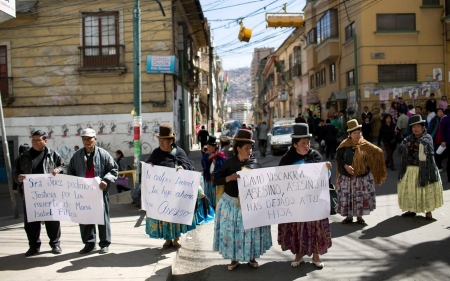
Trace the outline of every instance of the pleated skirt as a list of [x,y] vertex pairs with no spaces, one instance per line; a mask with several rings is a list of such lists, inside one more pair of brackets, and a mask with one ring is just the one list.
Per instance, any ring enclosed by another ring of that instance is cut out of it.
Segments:
[[337,181],[338,205],[337,212],[338,213],[344,216],[358,216],[369,215],[376,207],[376,199],[374,179],[372,173],[366,175],[361,177],[348,177],[340,174]]
[[202,198],[198,198],[195,213],[195,219],[196,225],[201,225],[209,222],[214,220],[215,214],[214,210],[209,199],[206,197]]
[[209,181],[205,181],[204,186],[204,193],[209,199],[214,209],[216,208],[216,186],[214,183],[212,177]]
[[176,238],[181,236],[181,234],[187,233],[187,232],[196,228],[196,219],[194,214],[193,222],[190,226],[182,224],[162,221],[150,218],[146,218],[146,232],[150,238],[155,238],[159,239],[172,240]]

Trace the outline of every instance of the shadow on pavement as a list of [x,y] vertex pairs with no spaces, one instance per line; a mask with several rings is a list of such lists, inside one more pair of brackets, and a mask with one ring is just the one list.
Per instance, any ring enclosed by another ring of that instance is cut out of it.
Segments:
[[373,239],[379,237],[390,237],[398,234],[404,232],[416,229],[425,226],[434,221],[427,221],[424,216],[408,217],[394,216],[383,221],[379,223],[373,227],[362,231],[362,236],[359,237],[359,239]]
[[[243,262],[235,271],[228,271],[225,262],[230,262],[224,260],[224,265],[215,265],[200,271],[187,274],[173,275],[171,280],[176,281],[180,281],[219,280],[274,280],[281,281],[294,280],[298,278],[306,277],[310,273],[316,270],[320,270],[311,263],[307,262],[295,268],[291,268],[290,263],[292,262],[271,262],[262,264],[259,268],[252,268]],[[151,278],[147,280],[151,281]]]
[[0,270],[18,271],[31,269],[32,268],[44,267],[52,265],[59,262],[63,262],[68,260],[77,258],[81,256],[77,253],[72,253],[56,255],[49,257],[40,255],[51,252],[50,251],[42,251],[37,255],[30,258],[25,258],[24,253],[2,257],[0,257]]
[[[333,239],[340,237],[346,236],[354,232],[356,232],[360,230],[366,226],[367,225],[362,225],[355,222],[356,220],[355,218],[353,222],[353,223],[342,224],[341,222],[334,222],[330,223],[332,238]],[[344,217],[342,217],[343,221]]]

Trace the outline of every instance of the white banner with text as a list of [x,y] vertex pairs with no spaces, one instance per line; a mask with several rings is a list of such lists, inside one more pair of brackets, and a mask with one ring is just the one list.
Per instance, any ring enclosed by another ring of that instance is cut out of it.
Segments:
[[27,174],[24,182],[24,191],[27,214],[27,218],[29,222],[38,221],[69,221],[82,224],[104,224],[104,215],[103,192],[99,187],[100,178],[84,178],[59,174],[55,176],[48,174]]
[[325,163],[315,163],[313,164],[307,164],[284,166],[250,170],[239,171],[238,183],[244,228],[246,229],[275,224],[294,222],[303,222],[319,220],[329,217],[330,211],[330,203],[328,170]]
[[200,182],[201,173],[187,170],[179,170],[177,171],[173,168],[159,166],[155,166],[142,162],[141,197],[141,206],[147,212],[147,216],[151,218],[163,221],[190,225],[192,224],[195,207],[197,200],[198,190]]

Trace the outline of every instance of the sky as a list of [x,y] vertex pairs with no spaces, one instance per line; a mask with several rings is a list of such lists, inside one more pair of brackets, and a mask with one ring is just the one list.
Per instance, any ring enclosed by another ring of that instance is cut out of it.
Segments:
[[[290,28],[266,28],[265,12],[282,12],[282,4],[287,3],[287,12],[301,12],[305,5],[305,0],[286,0],[282,1],[276,0],[200,0],[204,15],[208,20],[211,27],[214,39],[216,50],[222,60],[225,70],[233,69],[243,67],[250,66],[254,48],[271,47],[278,48],[291,33],[294,30]],[[245,28],[252,29],[252,36],[248,43],[239,41],[237,37],[239,32],[240,27],[238,19],[243,17],[243,23]]]

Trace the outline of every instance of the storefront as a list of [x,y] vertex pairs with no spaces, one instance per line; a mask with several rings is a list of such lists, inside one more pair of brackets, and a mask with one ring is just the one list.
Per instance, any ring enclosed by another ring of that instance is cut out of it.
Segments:
[[348,101],[347,93],[344,91],[335,91],[333,92],[332,92],[330,97],[327,103],[326,104],[326,108],[328,109],[328,113],[327,118],[331,118],[333,116],[338,112],[342,110],[346,110],[347,108],[347,99]]

